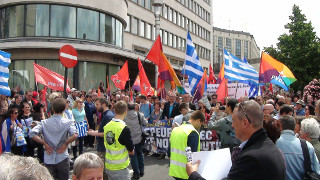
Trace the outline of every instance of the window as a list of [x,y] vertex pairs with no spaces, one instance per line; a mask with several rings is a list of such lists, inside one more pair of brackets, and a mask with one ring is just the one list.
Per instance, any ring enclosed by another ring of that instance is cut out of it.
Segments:
[[236,57],[240,58],[241,60],[241,40],[237,39],[236,40]]
[[185,48],[186,44],[185,39],[182,39],[182,50],[185,51]]
[[[99,86],[100,81],[105,82],[106,79],[107,69],[108,66],[104,64],[100,63],[84,62],[79,62],[79,73],[79,79],[80,79],[79,83],[79,87],[81,87],[81,89],[91,89]],[[112,84],[113,85],[112,81],[109,82],[111,82],[110,85]]]
[[131,0],[135,3],[138,3],[138,0]]
[[248,41],[244,41],[244,57],[248,58]]
[[146,24],[146,28],[145,37],[149,39],[151,39],[151,33],[152,29],[151,31],[151,25],[147,23]]
[[173,37],[173,48],[177,48],[177,44],[176,39],[177,38],[174,34]]
[[26,8],[27,11],[26,16],[26,36],[49,36],[49,5],[27,5]]
[[163,7],[163,17],[166,19],[168,19],[168,8],[165,4]]
[[144,7],[145,5],[145,0],[140,0],[139,3],[140,6]]
[[177,14],[175,10],[173,10],[173,23],[176,24],[177,22]]
[[130,22],[131,16],[127,15],[126,20],[127,25],[125,31],[131,32],[130,31],[131,27],[130,24],[131,20]]
[[116,26],[115,24],[116,30],[115,36],[116,34],[115,41],[116,41],[115,44],[117,46],[122,47],[122,42],[123,44],[122,40],[123,34],[123,28],[122,23],[118,20],[116,20]]
[[173,34],[169,33],[168,44],[168,46],[172,46],[172,35]]
[[231,39],[230,38],[226,38],[226,50],[231,53],[232,49]]
[[6,20],[9,28],[8,31],[9,37],[15,37],[24,36],[23,32],[24,28],[24,6],[22,5],[18,6],[9,7],[7,8],[7,12],[9,16],[10,17]]
[[82,39],[86,39],[98,41],[99,36],[99,28],[98,30],[99,25],[98,24],[99,16],[98,12],[93,11],[85,9],[79,8],[77,8],[77,38]]
[[168,20],[171,21],[172,21],[172,10],[169,6],[168,8]]
[[179,37],[177,37],[177,47],[180,51],[182,49],[181,44],[181,38]]
[[219,50],[223,51],[223,44],[222,37],[218,37],[218,46]]
[[185,28],[185,18],[182,14],[181,16],[181,27],[184,28]]
[[181,17],[180,13],[177,13],[177,25],[180,26],[181,26],[180,21],[181,23]]
[[115,35],[115,31],[114,29],[115,25],[114,18],[113,18],[110,16],[104,14],[100,14],[100,41],[105,42],[110,44],[114,44]]
[[152,0],[145,0],[145,7],[150,10],[152,10],[151,1]]
[[168,39],[168,32],[167,31],[163,31],[163,39],[162,40],[164,41],[162,41],[164,45],[167,45]]
[[6,20],[5,16],[6,12],[6,8],[2,8],[4,9],[0,9],[0,39],[7,37],[7,33],[8,31],[4,28],[6,27],[5,24],[5,20]]
[[75,38],[76,36],[76,9],[75,7],[71,7],[56,5],[51,5],[51,16],[50,35],[53,36],[62,37],[66,37]]
[[138,32],[138,19],[133,17],[132,20],[132,27],[131,31],[133,34],[137,34]]
[[139,36],[145,37],[144,36],[145,32],[143,31],[145,31],[144,27],[145,29],[144,25],[146,24],[142,21],[140,21],[139,24]]

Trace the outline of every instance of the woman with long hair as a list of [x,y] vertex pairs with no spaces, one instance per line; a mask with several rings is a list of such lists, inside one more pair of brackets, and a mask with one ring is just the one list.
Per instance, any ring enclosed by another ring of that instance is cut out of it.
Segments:
[[[74,103],[73,106],[72,113],[75,120],[75,123],[78,124],[86,123],[87,125],[88,130],[89,128],[89,124],[87,122],[85,111],[83,107],[83,101],[81,99],[77,99]],[[78,137],[77,141],[78,141],[79,150],[79,154],[80,156],[83,152],[83,145],[84,137]],[[77,156],[77,145],[75,146],[73,146],[73,151],[74,157],[76,160]],[[78,127],[77,124],[76,127]],[[79,133],[79,128],[78,131]]]
[[18,117],[18,121],[20,122],[23,127],[24,136],[26,140],[27,143],[28,144],[23,147],[24,155],[25,156],[33,157],[34,155],[34,150],[35,148],[31,142],[28,134],[29,132],[29,128],[31,128],[31,125],[33,121],[33,118],[31,114],[30,106],[28,102],[25,101],[21,103]]
[[17,127],[22,128],[22,126],[17,119],[18,115],[18,109],[16,108],[11,108],[8,112],[8,118],[3,122],[2,126],[2,130],[0,136],[1,136],[1,140],[2,148],[3,152],[10,152],[16,155],[23,155],[22,148],[21,146],[12,146],[11,148],[13,138],[16,138],[15,134],[17,131]]

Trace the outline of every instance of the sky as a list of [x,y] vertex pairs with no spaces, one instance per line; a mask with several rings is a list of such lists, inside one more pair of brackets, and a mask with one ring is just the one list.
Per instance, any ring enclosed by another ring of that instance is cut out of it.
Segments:
[[288,30],[284,28],[284,25],[290,22],[289,16],[292,15],[292,8],[294,4],[298,5],[302,11],[302,14],[305,14],[308,23],[310,20],[317,36],[320,37],[320,0],[212,0],[213,12],[213,26],[220,28],[247,32],[253,35],[260,50],[263,50],[263,47],[268,47],[272,45],[276,46],[278,38],[281,34],[288,33]]

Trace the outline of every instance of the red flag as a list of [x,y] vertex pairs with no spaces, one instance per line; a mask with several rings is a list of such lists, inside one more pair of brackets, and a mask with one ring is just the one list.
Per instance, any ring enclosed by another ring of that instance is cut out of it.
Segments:
[[121,89],[125,89],[126,81],[130,80],[129,79],[128,66],[128,61],[126,61],[126,62],[120,70],[119,72],[112,76],[111,75],[111,79],[117,88]]
[[163,61],[160,61],[161,58],[160,54],[160,50],[162,53],[163,49],[162,51],[162,45],[160,37],[160,35],[158,35],[158,36],[149,52],[146,58],[147,59],[149,60],[155,64],[160,67],[160,63]]
[[[64,76],[61,75],[46,68],[34,63],[34,67],[35,81],[49,87],[50,88],[54,90],[61,91],[65,90],[64,89]],[[67,82],[67,89],[66,87],[67,92],[70,92],[70,88],[68,85],[68,80]]]
[[209,70],[209,75],[208,80],[208,84],[215,84],[217,80],[216,79],[214,75],[213,69],[212,68],[210,63]]
[[203,97],[204,93],[207,88],[207,83],[208,79],[206,69],[205,70],[201,79],[198,84],[196,88],[196,90],[193,101],[198,101]]
[[154,92],[153,91],[150,83],[146,75],[145,71],[139,58],[138,59],[138,68],[140,68],[139,70],[140,82],[141,94],[143,94],[147,96],[148,95],[153,95]]
[[226,97],[228,96],[228,92],[227,81],[225,78],[223,78],[216,92],[217,96],[217,101],[221,101],[224,105],[225,96]]
[[219,84],[221,83],[221,82],[224,78],[224,62],[223,62],[221,67],[220,70],[217,81],[215,82]]
[[99,86],[98,87],[98,97],[100,97],[101,93]]
[[133,102],[133,90],[131,88],[130,93],[130,101]]
[[269,89],[272,94],[273,94],[273,87],[271,82],[269,85]]
[[132,87],[132,89],[139,91],[141,91],[140,84],[140,77],[139,74],[136,78],[136,79]]

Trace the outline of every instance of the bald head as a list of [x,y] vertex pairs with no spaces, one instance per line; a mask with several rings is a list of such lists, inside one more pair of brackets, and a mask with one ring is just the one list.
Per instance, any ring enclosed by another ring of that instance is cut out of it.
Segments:
[[248,96],[241,96],[239,99],[240,102],[242,103],[249,100]]
[[[244,102],[242,106],[244,108],[242,108],[239,106],[238,105],[238,109],[235,115],[239,117],[240,120],[242,120],[246,118],[249,120],[247,121],[251,121],[252,127],[256,129],[258,129],[262,128],[263,124],[263,114],[261,108],[261,107],[257,102],[253,100],[249,100],[249,101]],[[245,114],[246,112],[247,116],[247,118]],[[245,113],[244,113],[243,111],[245,111]]]
[[274,106],[271,104],[265,104],[263,107],[263,114],[267,115],[271,115],[271,114],[274,110]]

